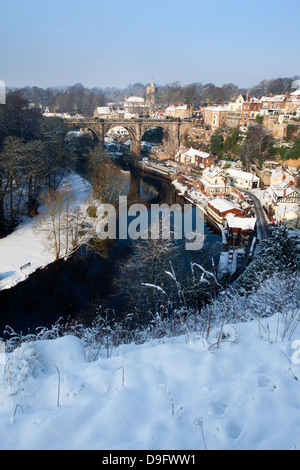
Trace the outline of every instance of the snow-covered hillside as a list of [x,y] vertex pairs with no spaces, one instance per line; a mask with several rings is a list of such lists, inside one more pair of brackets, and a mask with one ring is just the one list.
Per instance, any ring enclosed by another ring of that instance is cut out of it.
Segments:
[[[47,240],[48,234],[45,232],[36,230],[39,216],[37,218],[31,219],[28,217],[17,227],[13,233],[4,238],[0,239],[0,290],[10,288],[23,281],[31,274],[38,269],[46,266],[55,261],[55,254],[54,250],[49,249],[49,244]],[[85,204],[89,197],[91,192],[91,185],[84,179],[74,172],[70,172],[61,182],[60,189],[65,190],[69,190],[73,196],[72,206],[82,208]],[[39,210],[42,215],[43,211],[42,205]]]
[[282,334],[286,327],[284,318],[274,317],[224,326],[222,340],[217,348],[219,329],[211,333],[208,342],[195,334],[152,341],[141,345],[133,344],[121,346],[114,350],[110,358],[101,358],[93,362],[86,361],[82,340],[74,336],[66,336],[55,339],[24,343],[12,353],[2,357],[2,370],[0,382],[0,449],[83,449],[132,450],[295,449],[300,449],[300,353],[300,329],[299,324],[291,338],[288,334],[282,342]]

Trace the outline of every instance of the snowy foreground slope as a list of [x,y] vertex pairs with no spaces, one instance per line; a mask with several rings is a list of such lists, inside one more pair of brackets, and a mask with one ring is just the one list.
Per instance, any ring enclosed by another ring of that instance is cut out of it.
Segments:
[[6,357],[2,355],[2,367],[0,383],[0,449],[65,449],[150,450],[295,449],[300,449],[300,363],[296,340],[300,338],[300,325],[293,336],[282,341],[283,326],[276,317],[224,327],[224,341],[216,348],[218,330],[210,336],[209,342],[192,335],[149,342],[142,345],[131,344],[115,349],[109,359],[103,357],[94,362],[86,362],[82,341],[74,336],[65,336],[57,339],[24,344]]

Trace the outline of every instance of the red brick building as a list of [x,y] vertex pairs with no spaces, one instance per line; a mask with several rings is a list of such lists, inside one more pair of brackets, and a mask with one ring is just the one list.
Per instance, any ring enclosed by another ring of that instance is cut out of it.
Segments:
[[260,112],[260,111],[262,104],[257,98],[252,98],[246,97],[248,98],[242,105],[241,125],[248,123],[250,121],[255,121],[256,117]]

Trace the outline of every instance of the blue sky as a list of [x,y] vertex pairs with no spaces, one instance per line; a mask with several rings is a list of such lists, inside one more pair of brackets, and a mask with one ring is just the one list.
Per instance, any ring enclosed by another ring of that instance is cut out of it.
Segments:
[[300,0],[250,0],[246,2],[234,0],[154,0],[150,1],[127,0],[0,0],[0,79],[5,81],[8,86],[51,86],[70,85],[80,82],[87,87],[100,86],[126,87],[129,83],[156,81],[161,86],[178,80],[182,85],[194,82],[222,84],[231,82],[243,87],[251,86],[262,80],[300,74]]

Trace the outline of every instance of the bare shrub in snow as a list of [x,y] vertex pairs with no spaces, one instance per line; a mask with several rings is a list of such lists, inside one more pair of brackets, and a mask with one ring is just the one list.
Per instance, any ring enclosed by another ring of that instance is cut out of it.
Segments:
[[28,379],[37,375],[41,370],[41,366],[39,362],[39,353],[35,348],[33,343],[28,343],[26,342],[9,354],[7,356],[7,360],[4,369],[4,373],[0,378],[0,386],[6,389],[10,396],[15,396],[22,392],[25,383]]

